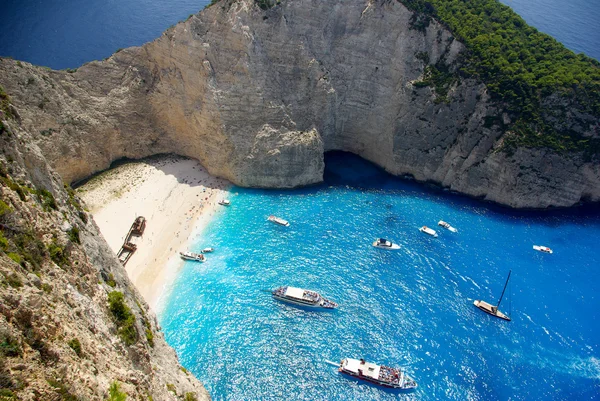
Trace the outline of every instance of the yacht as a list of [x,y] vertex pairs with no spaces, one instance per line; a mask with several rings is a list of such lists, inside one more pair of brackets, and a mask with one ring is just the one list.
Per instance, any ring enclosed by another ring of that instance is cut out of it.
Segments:
[[286,286],[275,289],[272,293],[273,297],[278,300],[302,306],[314,308],[332,309],[336,308],[338,304],[323,297],[319,293],[309,290]]
[[440,220],[438,223],[438,226],[440,226],[454,233],[456,233],[458,230],[450,225],[450,224],[444,221]]
[[422,232],[434,237],[436,237],[438,236],[436,231],[432,229],[427,227],[428,226],[424,226],[419,229]]
[[203,249],[199,252],[203,254],[206,253],[210,253],[214,251],[214,248],[210,247],[208,247]]
[[222,200],[218,201],[218,204],[224,206],[228,206],[230,205],[230,201],[226,199],[220,199]]
[[289,222],[281,218],[277,217],[273,215],[270,215],[267,220],[283,226],[287,227],[291,224]]
[[510,270],[501,295],[496,305],[493,305],[487,302],[480,300],[474,300],[474,306],[475,306],[484,312],[507,321],[510,321],[511,319],[509,315],[503,313],[498,309],[501,303],[505,293],[511,274],[511,270]]
[[204,255],[202,254],[195,253],[191,252],[180,252],[180,257],[185,260],[203,262],[206,260]]
[[384,249],[395,250],[400,249],[400,246],[389,241],[383,238],[378,238],[373,242],[373,246],[377,248]]
[[533,249],[538,251],[544,253],[552,254],[553,252],[551,248],[545,246],[541,246],[535,245],[534,244]]
[[367,381],[380,386],[405,390],[412,390],[417,388],[417,383],[399,368],[394,368],[367,362],[363,359],[358,360],[356,359],[346,358],[341,361],[339,368],[339,372]]

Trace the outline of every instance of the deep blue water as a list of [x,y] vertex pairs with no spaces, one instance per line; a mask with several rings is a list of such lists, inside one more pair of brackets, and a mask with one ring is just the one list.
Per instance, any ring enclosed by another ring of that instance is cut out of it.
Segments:
[[16,59],[57,69],[74,68],[90,61],[106,58],[120,48],[141,45],[158,37],[169,27],[204,8],[211,0],[1,0],[0,5],[0,56],[10,56]]
[[[196,249],[212,246],[217,248],[204,264],[186,263],[159,317],[168,341],[177,351],[183,364],[204,382],[214,400],[575,400],[600,399],[600,331],[599,312],[600,255],[597,250],[600,236],[600,212],[579,210],[549,213],[514,212],[396,179],[353,155],[337,154],[327,158],[326,185],[282,192],[232,188],[230,208],[224,209],[197,241]],[[399,394],[356,382],[341,375],[324,360],[338,361],[344,357],[364,358],[384,364],[405,367],[421,386],[412,394]],[[340,303],[340,309],[330,312],[306,311],[273,300],[266,291],[284,284],[316,290]],[[489,316],[473,307],[473,300],[482,299],[496,303],[510,269],[513,274],[501,310],[512,314],[511,323]],[[422,225],[434,226],[442,218],[460,230],[455,234],[439,229],[439,238],[428,237],[417,230]],[[371,247],[372,240],[381,235],[402,245],[399,251],[384,251]],[[288,229],[265,221],[270,213],[291,221]],[[556,253],[547,256],[531,249],[535,243],[552,247]]]
[[570,49],[577,53],[583,53],[600,61],[600,0],[499,0],[504,4],[509,6],[515,11],[530,25],[541,31],[551,35]]
[[[167,28],[204,8],[209,0],[35,0],[2,0],[0,7],[0,56],[7,56],[56,69],[75,68],[89,61],[102,59],[109,56],[120,48],[140,45],[156,38]],[[540,30],[551,35],[575,52],[581,52],[600,60],[600,0],[501,0],[520,14],[526,21]]]

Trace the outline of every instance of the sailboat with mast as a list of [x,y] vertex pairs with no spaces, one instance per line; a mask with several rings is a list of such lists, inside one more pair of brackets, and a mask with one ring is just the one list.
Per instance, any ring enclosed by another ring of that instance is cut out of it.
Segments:
[[510,270],[503,290],[501,295],[496,306],[492,305],[484,301],[478,300],[474,301],[474,305],[481,310],[493,316],[509,321],[512,319],[500,311],[498,309],[505,293],[511,274],[511,270]]

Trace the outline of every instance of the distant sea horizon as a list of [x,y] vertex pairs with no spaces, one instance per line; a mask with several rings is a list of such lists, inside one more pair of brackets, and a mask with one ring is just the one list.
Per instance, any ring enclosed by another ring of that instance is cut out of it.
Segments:
[[[52,2],[34,1],[5,0],[0,12],[3,27],[0,31],[0,56],[12,58],[55,69],[76,68],[88,62],[107,58],[120,48],[142,45],[159,37],[168,27],[186,19],[191,14],[196,14],[209,4],[210,0],[173,0],[168,2],[156,0],[93,0],[76,2],[64,0],[56,0]],[[555,38],[576,53],[583,53],[600,61],[600,30],[597,25],[600,20],[600,1],[574,0],[567,2],[556,0],[500,0],[512,8],[531,25]]]

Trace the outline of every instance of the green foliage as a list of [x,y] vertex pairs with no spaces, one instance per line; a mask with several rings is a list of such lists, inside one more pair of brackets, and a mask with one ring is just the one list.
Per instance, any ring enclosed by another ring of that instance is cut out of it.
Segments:
[[106,284],[114,288],[116,286],[116,282],[112,273],[109,273],[108,275],[108,279],[106,280]]
[[154,347],[153,334],[152,330],[148,327],[146,327],[145,330],[145,334],[148,344],[152,347]]
[[125,401],[127,398],[127,394],[123,392],[120,391],[120,386],[118,382],[115,381],[110,385],[109,390],[109,398],[105,401]]
[[30,230],[25,232],[19,233],[12,238],[12,240],[17,249],[18,254],[22,257],[22,259],[28,262],[36,269],[40,267],[45,255],[45,250],[46,248],[41,240],[36,237]]
[[[65,183],[64,187],[69,197],[69,204],[75,208],[80,212],[80,219],[81,217],[81,213],[83,209],[77,197],[75,192],[71,186]],[[84,223],[87,223],[87,216],[83,217],[85,218]]]
[[457,75],[450,72],[449,67],[442,62],[440,62],[435,65],[429,65],[425,67],[424,75],[422,81],[414,82],[413,85],[419,87],[429,86],[433,88],[436,94],[435,102],[438,103],[445,102],[449,102],[447,95],[451,86],[455,84],[458,79]]
[[77,68],[67,68],[66,71],[68,73],[75,73],[77,70]]
[[128,305],[125,303],[123,294],[118,291],[113,291],[108,294],[109,309],[112,314],[116,324],[119,329],[118,332],[122,340],[128,345],[132,345],[137,341],[138,335],[135,325],[135,318]]
[[14,191],[18,194],[20,200],[24,202],[27,201],[26,192],[26,190],[17,183],[12,180],[10,176],[9,177],[7,173],[5,174],[0,175],[0,182],[2,182],[5,186]]
[[197,401],[197,398],[195,394],[191,392],[189,392],[185,394],[185,396],[184,400],[187,401]]
[[175,395],[177,395],[176,388],[172,383],[167,383],[166,386],[168,390],[169,391],[173,393]]
[[42,203],[44,210],[48,211],[53,210],[58,210],[58,206],[53,195],[47,190],[42,188],[35,191],[33,192],[37,194],[39,198]]
[[0,200],[0,218],[9,213],[13,211],[12,210],[11,207],[2,200]]
[[55,134],[56,130],[52,128],[48,128],[48,129],[40,131],[40,133],[41,135],[46,137],[51,136],[54,132]]
[[7,357],[17,357],[22,355],[22,349],[19,343],[15,339],[8,335],[2,333],[1,337],[0,346],[0,355]]
[[48,384],[53,387],[54,391],[62,398],[59,398],[60,401],[79,401],[79,398],[72,394],[67,386],[62,382],[55,379],[47,379]]
[[74,243],[80,244],[80,231],[78,227],[77,226],[73,226],[67,233],[70,240]]
[[6,281],[11,287],[15,288],[19,288],[23,286],[23,283],[19,276],[15,273],[9,274],[11,275],[6,276]]
[[12,252],[8,252],[10,253],[7,253],[7,256],[18,264],[20,265],[22,263],[22,259],[20,255],[16,253]]
[[143,323],[145,327],[145,334],[148,344],[152,347],[154,347],[153,334],[150,322],[141,304],[136,299],[136,302],[137,306],[143,317]]
[[9,244],[8,240],[7,239],[2,231],[0,231],[0,249],[5,252],[6,251],[8,250]]
[[54,240],[47,247],[51,260],[59,266],[62,267],[68,264],[68,255],[66,250]]
[[78,338],[74,338],[68,342],[69,347],[73,349],[78,356],[81,357],[82,355],[82,350],[80,340],[79,342]]
[[[554,39],[530,26],[508,7],[495,0],[398,0],[418,14],[436,18],[448,26],[452,32],[468,49],[461,71],[465,75],[478,77],[486,84],[493,99],[503,102],[506,108],[520,123],[528,126],[527,130],[504,127],[507,131],[518,131],[517,139],[535,133],[535,138],[519,141],[526,146],[543,146],[547,142],[552,143],[559,148],[572,148],[564,138],[574,136],[568,132],[550,133],[545,125],[538,122],[548,110],[541,101],[551,94],[558,94],[569,104],[596,116],[600,115],[600,63],[582,54],[576,55]],[[539,141],[539,136],[551,135],[553,139]],[[587,145],[581,144],[577,149],[585,149]]]
[[[14,118],[14,116],[10,107],[10,99],[9,97],[4,90],[0,85],[0,120],[10,118],[10,119]],[[0,133],[2,133],[5,129],[3,125],[1,129],[0,127]]]
[[47,293],[51,293],[52,291],[52,286],[50,284],[46,283],[42,283],[41,287],[43,291]]
[[255,3],[263,10],[267,10],[275,6],[275,5],[279,3],[275,1],[277,0],[255,0]]
[[1,390],[0,388],[0,401],[9,400],[17,400],[16,396],[12,390],[6,388],[2,388]]

